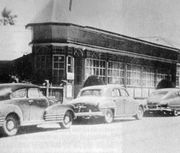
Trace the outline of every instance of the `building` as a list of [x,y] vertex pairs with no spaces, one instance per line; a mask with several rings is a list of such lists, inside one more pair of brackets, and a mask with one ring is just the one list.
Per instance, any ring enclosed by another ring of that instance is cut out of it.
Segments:
[[[69,98],[75,97],[82,86],[84,82],[89,76],[94,75],[99,76],[106,83],[117,83],[126,87],[131,95],[138,98],[141,97],[147,97],[150,93],[156,87],[160,80],[167,78],[179,87],[180,70],[179,61],[179,55],[180,51],[179,49],[134,38],[101,29],[87,25],[82,25],[73,19],[71,13],[68,9],[68,1],[62,0],[54,0],[49,2],[45,8],[38,14],[34,21],[28,24],[26,27],[31,29],[32,33],[32,40],[30,43],[32,46],[32,53],[29,55],[18,59],[13,62],[15,69],[13,70],[18,70],[19,64],[22,66],[25,64],[23,72],[17,72],[29,80],[41,84],[48,79],[53,86],[59,86],[62,82],[68,82],[66,97]],[[30,71],[27,66],[27,65],[29,65]]]
[[73,19],[69,15],[69,10],[62,5],[63,8],[59,11],[58,4],[64,1],[51,1],[44,10],[43,9],[35,20],[27,25],[28,29],[30,27],[32,31],[32,39],[31,43],[32,47],[32,52],[34,59],[34,72],[36,76],[41,75],[44,79],[48,79],[54,85],[60,85],[61,81],[65,80],[72,85],[68,90],[73,92],[69,96],[76,96],[84,81],[91,75],[96,75],[103,79],[105,83],[117,83],[126,87],[132,96],[137,97],[147,97],[151,91],[155,88],[159,81],[166,78],[170,80],[175,84],[179,85],[179,74],[180,69],[178,64],[179,60],[179,49],[153,43],[134,38],[89,26],[84,26],[72,23]]

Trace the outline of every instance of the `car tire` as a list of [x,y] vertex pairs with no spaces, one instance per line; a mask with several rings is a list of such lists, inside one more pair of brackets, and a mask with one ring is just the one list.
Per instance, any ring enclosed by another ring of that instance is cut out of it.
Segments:
[[16,116],[12,115],[10,115],[6,117],[4,124],[1,130],[2,130],[2,134],[5,136],[12,136],[17,134],[19,127],[19,121]]
[[61,121],[60,124],[61,128],[63,129],[67,129],[71,127],[73,121],[73,117],[71,112],[69,111],[67,111],[64,116],[63,119],[62,123]]
[[109,123],[113,122],[114,119],[114,115],[112,110],[111,109],[107,109],[106,111],[105,109],[104,116],[104,121],[105,123]]
[[178,116],[178,114],[177,110],[173,110],[172,112],[173,116]]
[[136,113],[135,117],[138,121],[139,120],[143,118],[144,112],[143,107],[141,106],[139,106],[137,111],[137,115]]

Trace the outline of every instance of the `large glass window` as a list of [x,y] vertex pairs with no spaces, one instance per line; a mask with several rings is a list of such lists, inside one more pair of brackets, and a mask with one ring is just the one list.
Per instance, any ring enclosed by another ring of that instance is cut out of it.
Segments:
[[124,71],[123,64],[119,62],[117,62],[109,61],[108,64],[108,83],[113,83],[124,84]]
[[64,75],[65,65],[65,56],[63,55],[53,55],[53,78],[54,82],[59,83],[62,79]]
[[92,75],[100,76],[98,77],[100,78],[105,81],[106,72],[105,74],[106,62],[103,60],[97,59],[93,59],[87,58],[86,60],[86,64],[85,68],[86,66],[85,77],[87,78]]
[[126,73],[127,77],[127,85],[129,86],[133,86],[140,87],[141,85],[141,66],[137,65],[129,64],[127,66],[127,75]]
[[142,86],[145,87],[154,87],[155,81],[155,74],[153,68],[149,67],[145,67],[143,68],[142,77]]

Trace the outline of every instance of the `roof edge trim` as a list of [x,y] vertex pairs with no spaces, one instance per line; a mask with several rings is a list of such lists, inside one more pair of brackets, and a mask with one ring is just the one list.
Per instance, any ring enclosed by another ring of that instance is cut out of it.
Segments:
[[42,23],[32,23],[28,24],[25,26],[26,28],[31,26],[42,25],[59,25],[74,26],[80,27],[85,29],[90,30],[97,32],[99,32],[103,33],[108,34],[119,37],[133,41],[138,42],[140,42],[144,44],[153,46],[167,49],[172,50],[176,52],[180,53],[180,49],[173,47],[168,46],[155,43],[140,39],[124,35],[113,32],[112,32],[105,30],[89,26],[83,26],[71,23],[67,23],[51,22],[46,22]]

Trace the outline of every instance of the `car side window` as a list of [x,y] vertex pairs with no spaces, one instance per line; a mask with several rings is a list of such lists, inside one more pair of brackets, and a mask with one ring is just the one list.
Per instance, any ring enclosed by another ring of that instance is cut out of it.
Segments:
[[119,97],[120,96],[120,92],[119,89],[116,88],[112,90],[112,97]]
[[27,90],[25,89],[20,89],[15,91],[11,94],[10,98],[11,97],[12,99],[17,98],[27,98]]
[[40,94],[38,88],[29,88],[28,91],[28,98],[39,98],[40,96]]
[[121,95],[121,96],[126,97],[128,97],[129,96],[126,90],[124,89],[120,89]]

